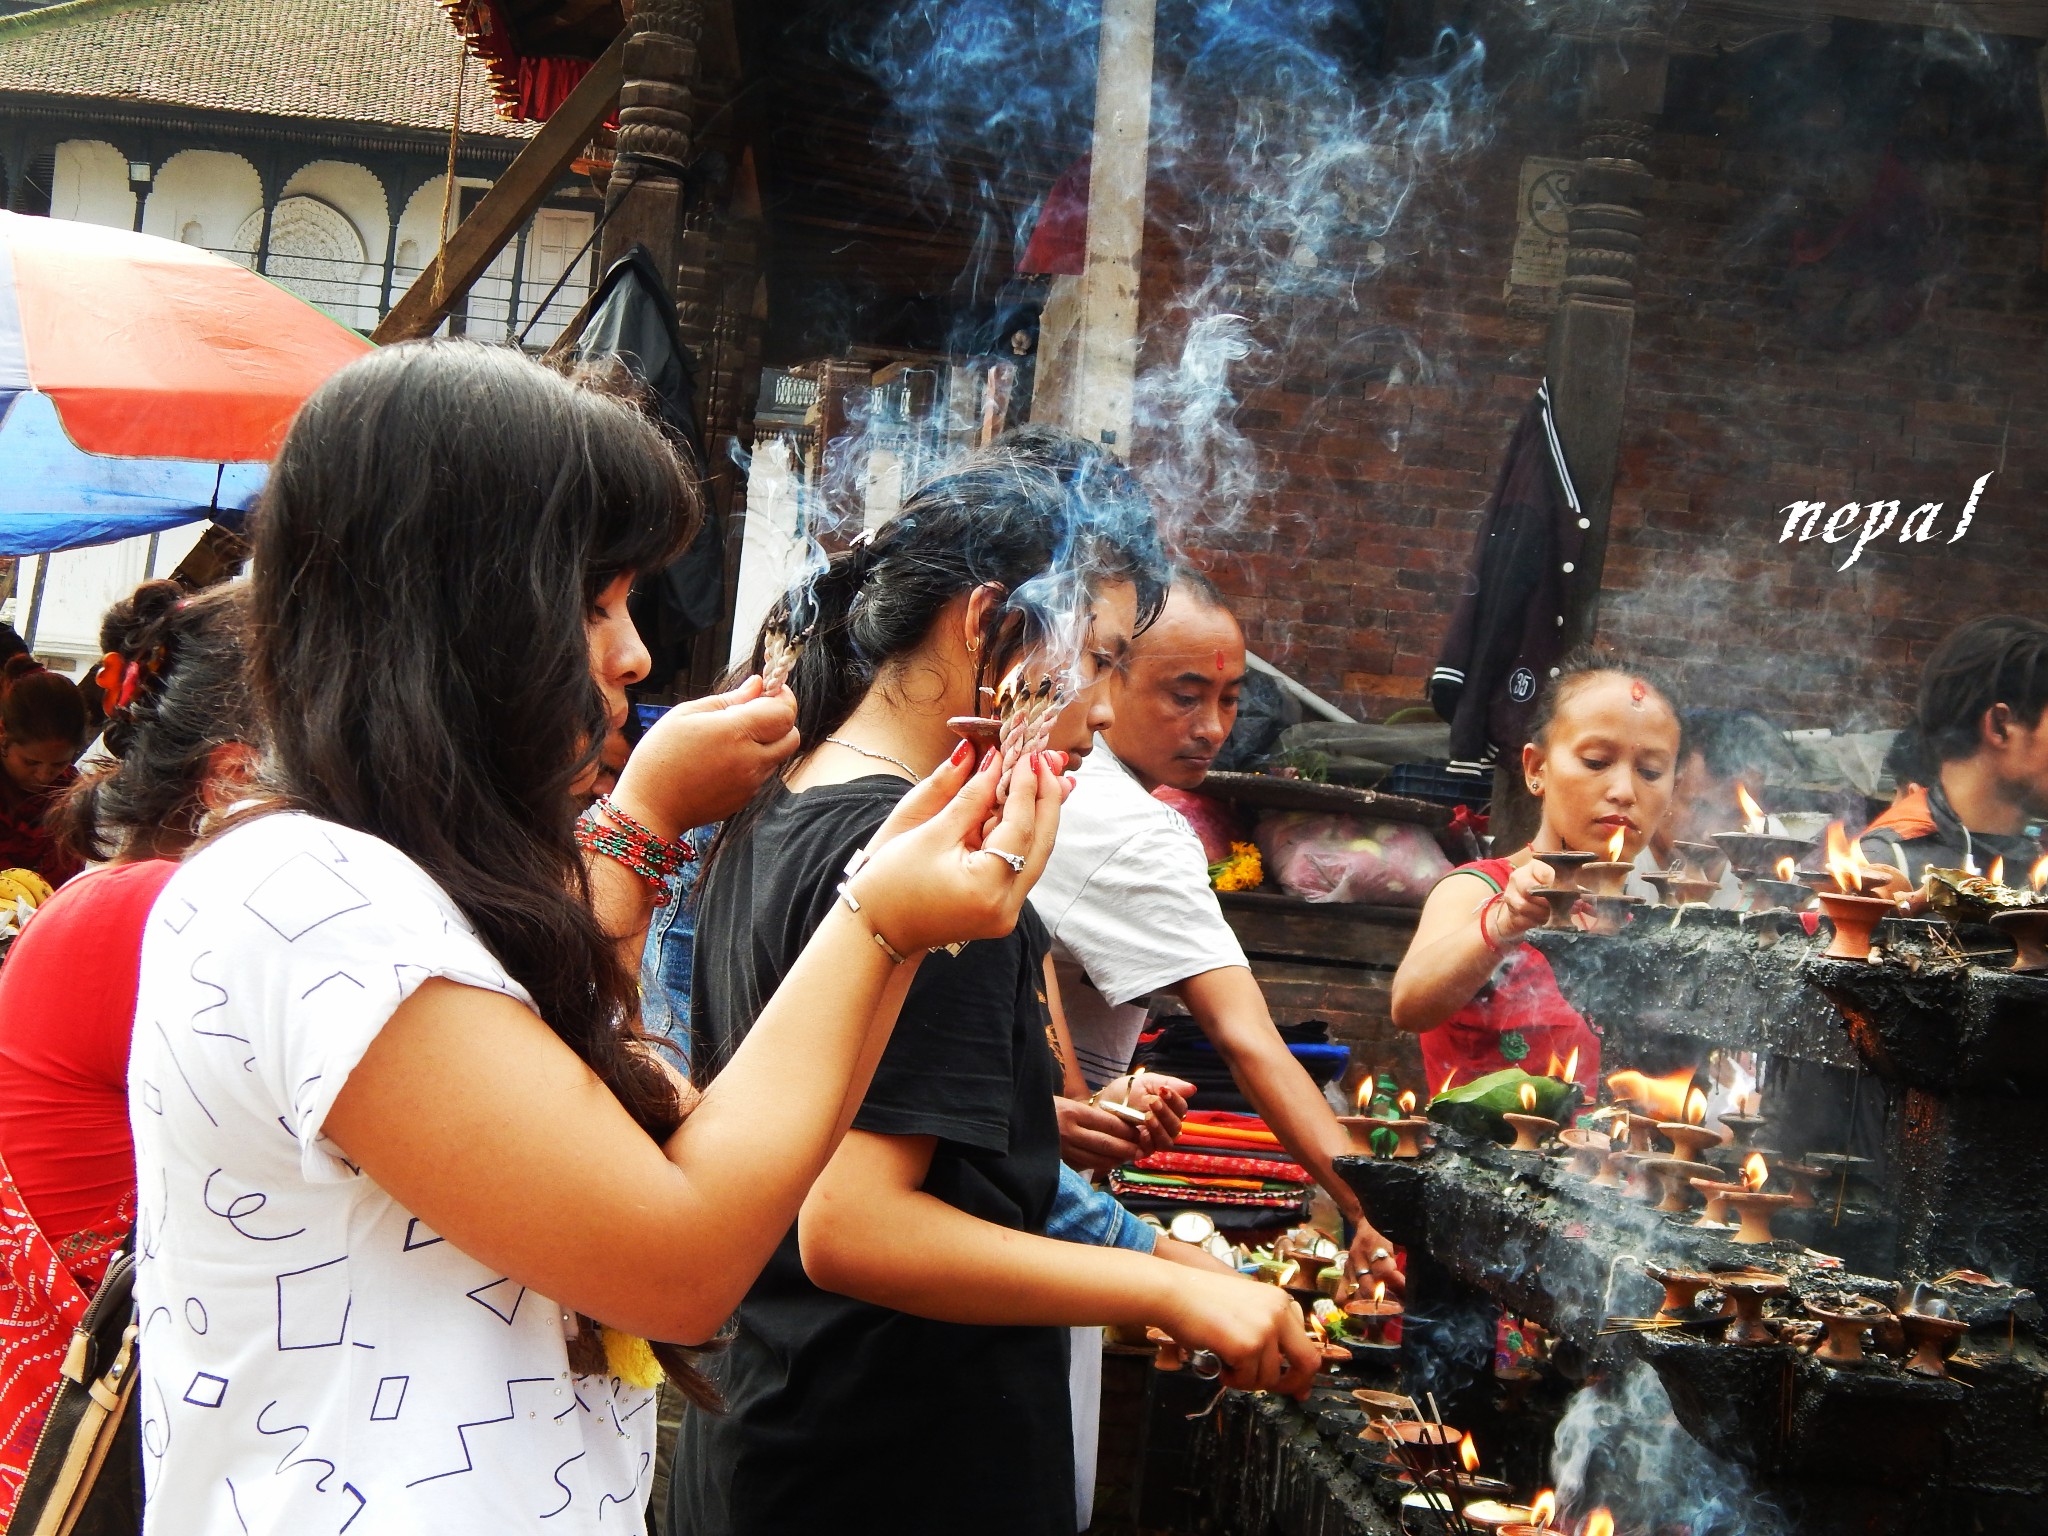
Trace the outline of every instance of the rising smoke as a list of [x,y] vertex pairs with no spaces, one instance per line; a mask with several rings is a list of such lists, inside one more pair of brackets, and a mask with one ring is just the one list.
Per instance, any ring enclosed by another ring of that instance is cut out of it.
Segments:
[[1744,1471],[1707,1451],[1679,1425],[1660,1379],[1648,1363],[1630,1360],[1575,1394],[1554,1435],[1551,1466],[1567,1527],[1576,1529],[1588,1512],[1603,1505],[1611,1510],[1621,1531],[1683,1530],[1690,1536],[1784,1536],[1789,1528],[1777,1507],[1751,1490]]

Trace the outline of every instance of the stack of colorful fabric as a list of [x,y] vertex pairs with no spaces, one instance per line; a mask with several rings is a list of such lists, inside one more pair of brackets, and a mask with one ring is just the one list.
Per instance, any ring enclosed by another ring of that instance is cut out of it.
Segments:
[[1160,1212],[1190,1208],[1207,1210],[1222,1225],[1243,1226],[1246,1220],[1224,1222],[1224,1213],[1243,1212],[1256,1224],[1305,1221],[1313,1182],[1258,1116],[1214,1110],[1191,1110],[1173,1149],[1149,1155],[1110,1173],[1110,1188],[1132,1210]]

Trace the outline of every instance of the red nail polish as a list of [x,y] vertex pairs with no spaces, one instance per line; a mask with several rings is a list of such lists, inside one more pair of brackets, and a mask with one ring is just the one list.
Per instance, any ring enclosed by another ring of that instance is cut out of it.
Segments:
[[985,754],[977,771],[986,771],[998,756],[997,749],[991,748]]
[[959,766],[967,761],[971,752],[971,744],[963,738],[956,746],[950,758],[951,763],[955,766]]
[[1034,777],[1042,770],[1044,763],[1044,754],[1040,752],[1035,752],[1031,754],[1030,765]]

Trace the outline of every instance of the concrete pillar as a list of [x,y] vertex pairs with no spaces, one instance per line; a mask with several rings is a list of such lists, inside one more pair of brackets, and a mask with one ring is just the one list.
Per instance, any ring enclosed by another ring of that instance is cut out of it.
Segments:
[[[1072,399],[1065,424],[1082,436],[1114,447],[1128,457],[1133,423],[1133,393],[1138,347],[1140,261],[1143,241],[1153,73],[1156,0],[1103,0],[1090,180],[1086,267],[1072,296],[1070,353],[1071,375],[1063,391],[1060,381],[1041,378],[1040,385]],[[1041,368],[1051,361],[1041,340]]]

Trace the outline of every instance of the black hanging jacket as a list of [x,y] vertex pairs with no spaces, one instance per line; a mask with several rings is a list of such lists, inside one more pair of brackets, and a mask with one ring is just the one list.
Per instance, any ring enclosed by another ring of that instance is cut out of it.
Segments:
[[1562,651],[1565,595],[1589,526],[1563,458],[1545,380],[1520,419],[1479,528],[1470,572],[1429,685],[1430,704],[1451,725],[1449,772],[1477,777],[1487,776],[1502,753],[1516,754],[1526,741],[1536,696],[1553,673]]

